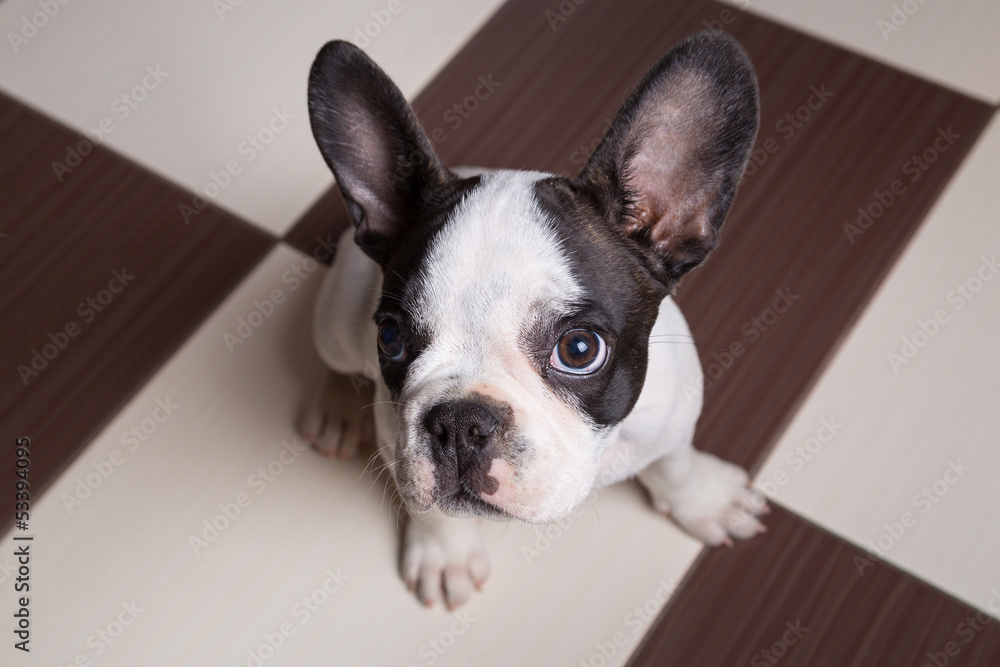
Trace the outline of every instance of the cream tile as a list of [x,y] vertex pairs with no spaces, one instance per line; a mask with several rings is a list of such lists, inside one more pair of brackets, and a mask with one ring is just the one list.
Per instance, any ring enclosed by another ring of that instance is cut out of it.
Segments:
[[[607,664],[622,664],[672,587],[690,566],[701,546],[651,510],[637,486],[620,485],[604,492],[561,526],[497,525],[490,532],[494,572],[485,592],[475,596],[464,616],[423,609],[398,579],[396,526],[382,487],[365,472],[361,462],[340,462],[282,446],[294,442],[293,417],[322,369],[310,341],[308,324],[319,271],[296,285],[294,269],[307,270],[301,254],[280,245],[134,398],[32,508],[33,651],[20,664],[70,665],[79,654],[100,665],[256,665],[248,651],[264,654],[263,665],[472,665],[577,664],[610,643],[615,653]],[[284,300],[230,353],[224,336],[277,288]],[[205,530],[204,521],[218,522],[219,533],[196,553],[188,541]],[[0,613],[11,619],[13,595],[2,595]],[[134,426],[145,440],[133,445],[129,432]],[[108,646],[96,632],[117,634]],[[263,481],[259,468],[271,469],[272,482]],[[68,503],[82,483],[81,503]],[[134,604],[142,610],[133,618],[124,607]],[[266,637],[280,645],[271,656]],[[238,517],[233,505],[246,493]],[[287,638],[275,636],[286,622]],[[314,612],[300,601],[312,597]],[[14,652],[7,641],[2,656]]]
[[947,2],[919,0],[750,0],[722,0],[860,53],[877,60],[994,104],[1000,102],[1000,42],[995,38],[1000,32],[1000,4],[992,0],[954,0]]
[[[216,203],[279,235],[333,182],[311,138],[306,110],[306,77],[313,58],[322,44],[333,38],[355,39],[366,27],[373,36],[363,35],[368,53],[387,70],[408,97],[413,98],[500,4],[500,0],[421,0],[366,0],[362,2],[193,0],[165,3],[142,3],[107,0],[65,3],[54,0],[9,0],[0,5],[0,22],[9,43],[0,50],[0,88],[81,132],[102,130],[102,142],[146,167],[198,193],[207,186]],[[23,32],[31,37],[14,45],[10,36]],[[233,177],[223,173],[231,160],[235,165]],[[52,6],[48,19],[40,5]],[[51,158],[64,163],[65,153]],[[147,66],[161,73],[150,77]],[[29,30],[33,20],[43,27]]]
[[[1000,450],[997,446],[1000,429],[1000,338],[996,335],[1000,319],[1000,191],[996,188],[1000,164],[1000,116],[995,118],[826,370],[758,475],[757,484],[779,501],[830,529],[924,579],[975,606],[984,607],[1000,584],[1000,525],[994,516],[1000,503]],[[992,613],[1000,612],[1000,599],[995,601]],[[866,243],[865,235],[854,238],[856,244]],[[806,448],[807,461],[797,449]]]

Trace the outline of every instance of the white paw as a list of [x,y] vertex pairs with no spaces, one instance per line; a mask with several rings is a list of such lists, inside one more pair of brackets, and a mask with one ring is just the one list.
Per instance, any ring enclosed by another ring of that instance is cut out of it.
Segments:
[[[732,538],[749,539],[767,530],[757,517],[770,511],[764,497],[749,487],[748,475],[742,468],[701,451],[690,450],[692,456],[680,466],[667,464],[668,470],[652,475],[652,482],[647,484],[657,510],[671,515],[677,523],[694,536],[711,546],[723,544],[732,546]],[[645,472],[651,473],[653,466]]]
[[326,456],[338,456],[344,459],[353,457],[360,447],[374,442],[374,426],[372,408],[374,383],[364,378],[352,378],[327,371],[320,387],[307,402],[299,423],[299,432],[317,451]]
[[445,516],[434,508],[429,514],[417,519],[410,517],[406,523],[402,560],[402,576],[411,592],[415,592],[424,605],[431,607],[443,600],[448,609],[453,610],[468,601],[474,589],[481,589],[490,572],[490,563],[478,524],[475,519],[454,518]]

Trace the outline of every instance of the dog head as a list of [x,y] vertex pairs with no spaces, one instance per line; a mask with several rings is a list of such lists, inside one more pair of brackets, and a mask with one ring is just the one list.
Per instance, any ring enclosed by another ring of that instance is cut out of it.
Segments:
[[320,51],[310,73],[309,105],[312,128],[324,158],[333,171],[356,230],[355,240],[383,270],[382,294],[375,318],[382,375],[392,398],[400,430],[394,453],[396,483],[409,508],[420,511],[436,504],[446,512],[547,521],[567,514],[593,489],[602,453],[635,403],[644,385],[649,337],[661,300],[712,250],[742,174],[759,123],[756,78],[743,49],[725,34],[704,32],[685,40],[657,62],[627,99],[598,148],[575,180],[537,172],[498,171],[465,178],[445,169],[398,88],[362,51],[345,42],[331,42]]

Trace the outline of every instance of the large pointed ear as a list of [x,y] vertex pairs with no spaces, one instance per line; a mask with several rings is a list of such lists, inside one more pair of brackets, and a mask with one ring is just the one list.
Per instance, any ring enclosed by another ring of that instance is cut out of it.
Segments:
[[576,185],[591,194],[609,221],[637,241],[660,279],[671,289],[681,276],[699,264],[718,243],[719,232],[741,178],[759,125],[759,107],[756,77],[748,57],[738,43],[723,32],[706,31],[691,36],[668,52],[647,74],[626,101],[602,141],[576,181]]
[[309,79],[308,104],[312,131],[325,161],[333,172],[356,230],[356,242],[370,256],[383,266],[395,240],[404,228],[418,217],[438,188],[454,177],[443,167],[411,108],[396,85],[363,51],[346,41],[331,41],[322,48],[312,66]]

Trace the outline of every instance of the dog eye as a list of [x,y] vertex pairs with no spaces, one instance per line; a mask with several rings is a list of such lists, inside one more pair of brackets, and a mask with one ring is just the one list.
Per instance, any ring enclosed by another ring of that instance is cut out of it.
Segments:
[[605,342],[596,332],[580,329],[575,329],[564,334],[552,351],[550,358],[550,365],[558,370],[577,375],[582,375],[594,373],[602,367],[607,357],[607,346]]
[[386,319],[379,324],[378,333],[378,344],[381,351],[388,357],[390,361],[397,362],[403,361],[406,356],[406,352],[399,325],[393,319]]

